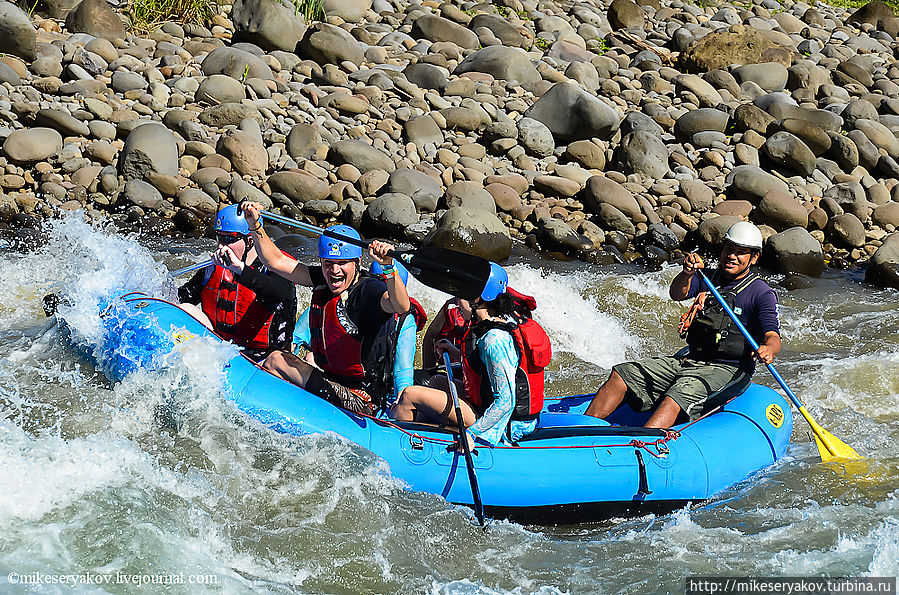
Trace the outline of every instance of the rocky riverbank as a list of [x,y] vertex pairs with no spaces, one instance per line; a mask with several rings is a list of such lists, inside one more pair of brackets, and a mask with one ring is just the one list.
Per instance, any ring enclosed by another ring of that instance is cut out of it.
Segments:
[[204,232],[218,206],[250,197],[281,213],[322,225],[341,220],[373,235],[462,249],[496,260],[508,257],[513,241],[597,263],[641,259],[651,266],[677,256],[678,250],[715,243],[730,224],[742,218],[761,224],[766,241],[765,258],[772,269],[818,276],[826,266],[866,266],[869,281],[899,288],[899,66],[896,62],[898,20],[887,5],[876,1],[856,11],[784,0],[710,5],[658,0],[562,1],[500,0],[494,4],[459,1],[327,0],[325,22],[306,23],[295,5],[274,0],[240,0],[222,7],[205,25],[165,22],[141,37],[128,33],[127,20],[104,0],[62,1],[45,6],[52,18],[27,14],[11,2],[0,3],[0,166],[0,238],[27,237],[44,217],[79,208],[95,219],[110,218],[123,229],[167,234]]

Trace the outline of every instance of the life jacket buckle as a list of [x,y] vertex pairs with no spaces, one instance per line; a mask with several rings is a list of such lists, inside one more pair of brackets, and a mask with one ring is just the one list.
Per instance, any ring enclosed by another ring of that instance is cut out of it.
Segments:
[[410,445],[413,451],[418,450],[423,450],[423,438],[416,434],[410,436]]

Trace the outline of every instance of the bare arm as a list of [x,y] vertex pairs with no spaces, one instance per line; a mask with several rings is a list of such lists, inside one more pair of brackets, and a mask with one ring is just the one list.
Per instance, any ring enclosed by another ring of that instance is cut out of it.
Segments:
[[755,356],[758,360],[765,364],[771,363],[781,350],[782,346],[782,342],[779,334],[774,331],[769,331],[765,333],[763,342],[760,346]]
[[297,284],[309,287],[313,286],[308,266],[291,259],[278,249],[264,231],[259,213],[263,208],[257,203],[248,202],[243,205],[246,218],[250,228],[258,257],[268,269]]
[[[386,282],[388,290],[382,297],[381,302],[381,307],[385,312],[394,313],[404,313],[410,311],[411,305],[405,285],[397,274],[392,274],[387,276]],[[395,248],[393,245],[376,240],[371,243],[369,247],[369,252],[373,258],[386,267],[392,267],[394,259],[386,254]]]
[[676,301],[681,301],[687,298],[691,281],[697,269],[705,268],[701,257],[695,253],[689,253],[685,259],[683,265],[683,270],[673,279],[669,289],[669,296]]

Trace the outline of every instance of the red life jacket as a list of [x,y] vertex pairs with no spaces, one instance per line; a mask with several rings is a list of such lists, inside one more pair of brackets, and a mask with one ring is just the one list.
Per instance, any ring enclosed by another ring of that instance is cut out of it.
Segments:
[[474,325],[466,334],[462,347],[463,382],[468,399],[476,410],[481,413],[487,409],[494,399],[494,393],[485,374],[485,366],[474,345],[477,339],[491,329],[496,328],[509,332],[512,336],[519,356],[519,363],[515,381],[515,403],[511,419],[527,421],[535,418],[542,408],[544,399],[544,368],[549,364],[552,355],[550,341],[544,330],[536,321],[528,318],[518,324],[512,323],[504,323],[488,320]]
[[270,310],[257,298],[255,292],[234,280],[234,274],[231,270],[215,265],[213,272],[201,291],[201,309],[213,324],[213,328],[218,335],[243,347],[254,349],[265,349],[271,347],[269,334],[274,312]]
[[[461,349],[466,332],[468,331],[469,325],[461,313],[459,306],[453,301],[448,301],[442,308],[444,316],[444,322],[442,326],[435,337],[434,344],[438,343],[441,339],[445,339],[455,346]],[[441,359],[435,348],[435,352],[438,361]]]
[[409,297],[410,303],[411,304],[410,313],[413,317],[416,323],[417,331],[423,330],[427,321],[427,314],[423,307],[415,298]]
[[[366,375],[362,362],[362,335],[351,334],[338,315],[338,306],[342,296],[333,294],[327,286],[314,288],[311,300],[309,315],[309,325],[311,336],[311,350],[314,354],[316,363],[327,373],[347,377],[356,381],[352,384],[362,385]],[[351,292],[357,291],[361,284],[356,284],[348,290]]]

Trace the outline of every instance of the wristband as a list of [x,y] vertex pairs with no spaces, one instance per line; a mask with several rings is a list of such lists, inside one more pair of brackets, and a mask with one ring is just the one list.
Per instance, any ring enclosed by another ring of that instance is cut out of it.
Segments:
[[261,221],[257,221],[257,226],[250,231],[257,233],[261,231],[263,227]]
[[393,264],[388,265],[382,265],[382,274],[387,277],[394,276],[398,273],[396,268]]

